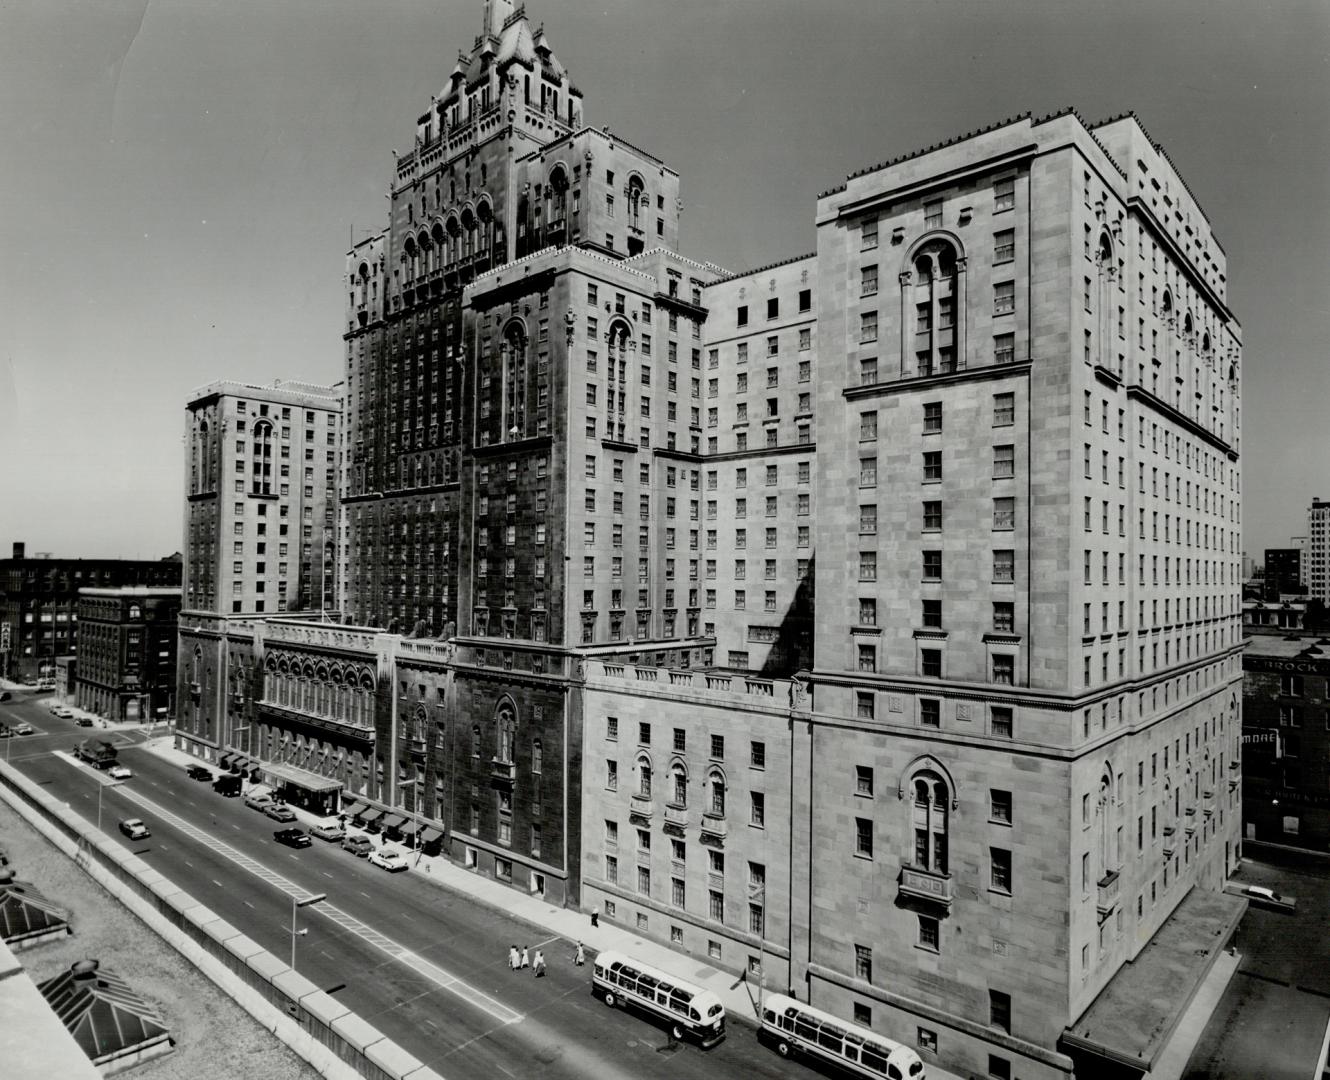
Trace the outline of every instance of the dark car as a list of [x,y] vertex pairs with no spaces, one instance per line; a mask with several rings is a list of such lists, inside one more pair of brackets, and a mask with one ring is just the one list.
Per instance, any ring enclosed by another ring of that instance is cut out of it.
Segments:
[[311,846],[312,841],[309,835],[303,830],[299,828],[289,828],[275,831],[273,835],[275,841],[288,846],[299,848]]
[[214,778],[212,772],[207,768],[197,765],[192,765],[187,767],[186,771],[189,778],[198,781],[210,781]]
[[373,842],[366,836],[359,834],[347,835],[340,846],[344,849],[359,857],[365,857],[376,848]]
[[93,722],[91,718],[85,717],[78,717],[75,721],[77,727],[89,728],[93,727]]

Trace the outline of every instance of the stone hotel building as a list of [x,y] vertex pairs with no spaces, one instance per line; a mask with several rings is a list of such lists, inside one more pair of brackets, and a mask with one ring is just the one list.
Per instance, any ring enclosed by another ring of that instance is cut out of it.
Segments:
[[[487,0],[482,31],[415,123],[415,147],[395,161],[386,227],[347,253],[336,625],[211,601],[181,615],[198,633],[225,643],[186,683],[199,707],[181,718],[181,740],[199,753],[300,785],[317,802],[425,839],[462,865],[603,917],[905,1041],[945,1068],[1000,1078],[1141,1073],[1241,914],[1220,887],[1239,854],[1240,329],[1227,305],[1225,255],[1187,184],[1133,115],[1089,125],[1073,112],[1013,120],[863,170],[816,200],[816,251],[740,274],[679,254],[679,176],[647,151],[585,121],[583,96],[523,8]],[[1145,984],[1178,1006],[1162,1025],[1138,1014]]]

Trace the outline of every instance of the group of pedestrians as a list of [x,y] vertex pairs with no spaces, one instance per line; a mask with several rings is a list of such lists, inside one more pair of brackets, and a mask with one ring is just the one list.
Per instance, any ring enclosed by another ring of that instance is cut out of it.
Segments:
[[[510,969],[515,972],[530,967],[533,971],[534,976],[538,978],[546,976],[546,962],[542,950],[537,948],[532,960],[528,946],[524,946],[520,949],[515,945],[510,946],[508,961]],[[580,940],[576,945],[573,960],[575,966],[582,966],[585,962],[585,948]]]

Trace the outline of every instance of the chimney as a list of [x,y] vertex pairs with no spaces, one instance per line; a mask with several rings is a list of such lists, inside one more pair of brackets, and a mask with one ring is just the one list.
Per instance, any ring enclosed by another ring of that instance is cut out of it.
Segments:
[[82,982],[94,980],[100,963],[94,959],[86,959],[71,964],[71,972],[75,981]]
[[23,560],[25,557],[25,542],[13,542],[13,554],[12,556],[14,560]]

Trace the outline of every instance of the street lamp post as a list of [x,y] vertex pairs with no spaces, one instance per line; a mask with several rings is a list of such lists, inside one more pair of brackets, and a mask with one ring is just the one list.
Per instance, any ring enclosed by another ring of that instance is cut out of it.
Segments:
[[328,894],[317,894],[308,896],[303,899],[298,899],[293,895],[292,900],[291,950],[290,967],[294,971],[296,960],[296,942],[299,935],[306,931],[297,931],[297,909],[314,905],[326,899]]
[[[251,725],[242,725],[237,727],[232,727],[232,741],[235,742],[235,736],[241,732],[249,732]],[[247,736],[246,741],[246,746],[245,757],[249,756],[248,752],[249,740]],[[244,773],[242,770],[242,791],[244,787]]]
[[98,785],[97,826],[98,831],[101,832],[102,822],[102,796],[105,789],[120,786],[124,781],[103,781],[99,780]]
[[419,805],[421,794],[420,790],[423,783],[422,779],[418,777],[405,782],[401,786],[414,788],[412,803],[412,819],[415,827],[413,833],[413,849],[415,856],[414,864],[418,865],[421,853],[420,846],[420,834],[421,824],[419,814]]

